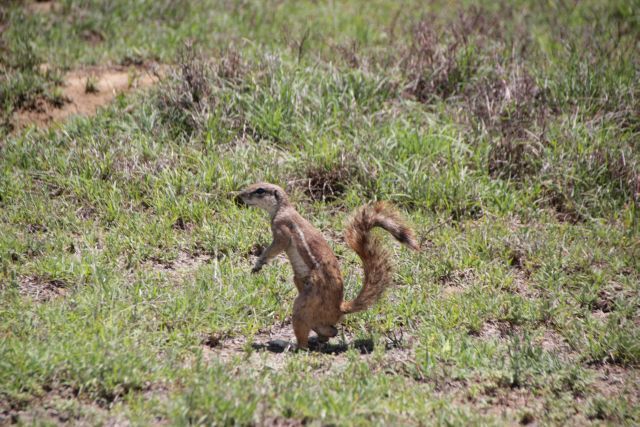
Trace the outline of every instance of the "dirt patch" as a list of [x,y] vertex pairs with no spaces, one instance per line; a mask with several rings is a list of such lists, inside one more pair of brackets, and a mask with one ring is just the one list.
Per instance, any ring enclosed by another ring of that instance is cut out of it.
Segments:
[[464,289],[460,287],[452,286],[445,286],[440,288],[441,290],[442,295],[446,298],[452,297],[463,293]]
[[[550,404],[557,396],[546,394],[529,387],[506,387],[491,379],[472,376],[466,379],[454,379],[448,374],[433,375],[425,380],[440,398],[468,408],[481,415],[499,418],[501,422],[510,425],[536,425],[549,423]],[[609,400],[623,399],[631,407],[636,407],[640,402],[640,394],[638,370],[625,368],[613,365],[605,365],[596,369],[589,369],[591,379],[587,384],[589,397],[574,394],[573,400],[566,403],[575,411],[572,418],[564,421],[571,425],[589,425],[589,420],[603,415],[589,416],[588,400],[595,398]],[[620,422],[627,419],[617,418],[618,414],[613,414],[609,416],[605,413],[601,419]]]
[[203,265],[210,262],[213,258],[207,254],[192,254],[184,251],[180,251],[175,259],[170,261],[165,261],[154,259],[148,262],[146,266],[147,267],[166,275],[170,278],[172,282],[186,277],[194,273]]
[[514,293],[521,296],[525,298],[536,298],[540,296],[536,288],[532,286],[528,278],[528,274],[524,271],[520,269],[517,269],[512,272],[513,278],[510,288]]
[[34,1],[27,2],[25,6],[27,11],[33,13],[46,14],[53,13],[57,7],[57,2],[53,1],[43,0],[38,0]]
[[604,397],[611,398],[615,398],[623,396],[634,406],[640,404],[640,370],[613,365],[603,365],[592,371],[593,377],[592,387],[600,392]]
[[601,321],[604,322],[607,320],[610,314],[610,312],[607,312],[600,310],[597,309],[592,311],[592,316]]
[[491,320],[484,323],[477,335],[482,338],[487,339],[491,339],[506,340],[512,335],[516,332],[516,327],[510,323],[505,321],[495,321]]
[[14,121],[17,129],[32,125],[42,128],[47,127],[76,115],[87,116],[95,114],[99,108],[110,103],[119,93],[126,93],[132,90],[150,86],[158,81],[157,74],[148,69],[137,67],[110,67],[106,68],[89,68],[72,71],[65,76],[60,98],[66,101],[60,106],[52,105],[43,99],[36,101],[36,105],[31,108],[18,111],[14,116]]
[[358,185],[365,193],[375,179],[377,172],[371,165],[365,165],[360,162],[359,159],[351,154],[342,153],[339,159],[332,164],[326,165],[314,163],[310,164],[297,176],[287,182],[287,190],[299,189],[312,201],[332,202],[337,200],[343,196],[352,185]]
[[81,32],[81,38],[86,42],[93,46],[95,46],[103,42],[105,38],[104,34],[96,30],[88,29]]
[[[542,413],[544,408],[544,401],[533,394],[530,390],[523,388],[507,388],[490,386],[484,389],[483,395],[475,397],[470,397],[469,400],[481,413],[488,415],[499,416],[505,419],[520,419],[521,424],[530,424],[536,421],[533,414]],[[518,413],[522,413],[520,417],[517,416]]]
[[490,380],[472,376],[465,379],[456,379],[445,373],[427,377],[424,381],[432,387],[433,391],[438,398],[472,410],[477,414],[484,416],[497,417],[504,423],[508,425],[526,425],[537,422],[536,417],[544,412],[544,398],[527,388],[518,388],[502,387]]
[[503,345],[511,346],[515,343],[522,342],[529,342],[533,346],[541,348],[545,352],[551,354],[565,362],[577,361],[579,358],[579,354],[573,350],[569,344],[559,333],[552,329],[546,328],[537,329],[528,333],[519,325],[514,325],[506,321],[488,320],[482,326],[479,331],[471,331],[470,334],[486,340],[494,340]]
[[325,169],[323,166],[309,166],[307,173],[307,177],[298,181],[299,187],[303,188],[305,194],[315,201],[333,201],[342,196],[346,191],[350,179],[351,171],[343,165],[330,169]]
[[[511,324],[510,322],[501,320],[489,320],[484,323],[479,331],[476,335],[482,338],[489,339],[495,339],[505,341],[515,335],[520,337],[524,334],[521,326]],[[564,338],[554,330],[545,328],[544,330],[538,330],[531,333],[532,343],[540,346],[545,351],[555,353],[568,353],[572,351],[571,348]]]
[[39,302],[43,302],[51,300],[66,293],[66,283],[61,280],[50,279],[43,277],[33,275],[22,277],[19,282],[19,290],[22,295],[29,296],[34,300]]
[[302,419],[303,420],[281,417],[278,416],[274,417],[268,417],[261,421],[258,425],[265,427],[295,427],[307,425],[306,420]]
[[[289,358],[289,354],[296,351],[296,341],[290,319],[287,319],[259,332],[251,337],[214,334],[203,337],[201,346],[204,360],[209,361],[218,360],[226,363],[238,358],[246,359],[252,366],[269,369],[280,370],[284,368]],[[332,367],[342,366],[347,363],[346,352],[350,349],[355,349],[363,355],[369,354],[374,351],[375,344],[372,339],[358,339],[342,327],[338,325],[339,335],[326,343],[319,343],[316,336],[312,333],[309,342],[309,351],[314,353],[327,355],[326,365],[319,366],[323,372]],[[392,346],[387,346],[389,352],[399,352],[403,351]]]
[[561,335],[554,330],[545,328],[543,332],[533,339],[533,343],[541,347],[543,351],[551,354],[566,363],[575,362],[579,359],[579,355]]
[[458,269],[450,271],[438,278],[438,279],[442,286],[442,293],[446,296],[462,292],[473,285],[473,283],[476,279],[477,275],[473,268],[468,268],[464,269]]
[[164,268],[178,272],[191,271],[198,267],[204,263],[208,262],[212,258],[208,255],[192,255],[185,252],[180,252],[178,256],[172,263],[168,265],[164,265]]
[[608,314],[616,309],[616,300],[621,299],[632,298],[633,296],[630,292],[626,291],[622,285],[618,283],[614,283],[609,285],[608,285],[599,290],[596,300],[592,306],[593,311],[600,311]]
[[293,351],[295,339],[291,325],[283,322],[275,325],[268,329],[260,332],[253,337],[253,342],[245,336],[228,336],[215,334],[203,337],[202,346],[203,359],[208,363],[215,360],[227,363],[236,358],[247,359],[251,365],[260,367],[264,369],[281,370],[285,366],[288,352]]
[[551,208],[553,214],[559,222],[565,222],[575,224],[585,221],[583,215],[579,212],[579,208],[571,196],[566,194],[562,189],[549,185],[543,184],[543,195],[542,204],[543,204]]
[[110,411],[94,403],[79,400],[73,390],[64,388],[51,390],[41,397],[31,402],[26,406],[13,407],[0,405],[0,425],[16,424],[21,425],[74,425],[83,426],[100,425],[113,427],[131,425],[124,417],[113,415]]

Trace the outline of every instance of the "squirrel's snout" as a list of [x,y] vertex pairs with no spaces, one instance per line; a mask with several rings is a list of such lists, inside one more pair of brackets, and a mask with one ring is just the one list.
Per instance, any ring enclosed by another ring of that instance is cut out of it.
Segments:
[[242,207],[246,206],[246,203],[241,196],[241,194],[237,194],[234,198],[234,201],[236,205]]

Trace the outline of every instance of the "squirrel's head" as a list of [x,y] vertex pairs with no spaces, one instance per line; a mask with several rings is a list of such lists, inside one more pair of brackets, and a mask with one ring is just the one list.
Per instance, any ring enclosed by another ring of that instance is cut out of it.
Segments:
[[236,201],[251,206],[257,207],[266,210],[273,217],[280,207],[288,203],[288,198],[284,190],[280,187],[273,184],[260,182],[250,185],[236,195]]

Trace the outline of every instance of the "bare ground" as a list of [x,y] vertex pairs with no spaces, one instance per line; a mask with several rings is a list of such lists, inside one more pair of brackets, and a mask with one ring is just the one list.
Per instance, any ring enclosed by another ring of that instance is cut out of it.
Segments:
[[32,13],[36,13],[45,14],[53,12],[57,6],[57,2],[49,0],[37,0],[35,1],[30,1],[25,4],[26,10]]
[[122,427],[131,425],[123,416],[116,416],[108,409],[102,407],[94,402],[89,402],[78,399],[72,391],[64,388],[51,390],[25,407],[3,407],[0,403],[0,425],[64,425],[87,426],[101,425],[112,427]]
[[66,102],[59,108],[43,100],[38,101],[35,107],[27,110],[21,110],[14,114],[14,121],[17,130],[32,125],[42,128],[61,122],[72,116],[87,116],[95,114],[99,108],[108,104],[119,94],[146,87],[158,82],[158,75],[150,69],[139,67],[117,67],[101,67],[87,68],[71,71],[65,77],[62,89],[62,98]]
[[167,275],[172,282],[180,281],[195,274],[200,267],[212,261],[214,259],[210,256],[205,254],[192,254],[184,251],[180,251],[176,259],[168,262],[156,260],[150,260],[145,264],[145,268]]
[[30,276],[21,277],[19,281],[19,290],[21,294],[31,297],[34,300],[40,302],[48,301],[66,293],[66,285],[64,282],[57,280],[53,280],[33,275]]

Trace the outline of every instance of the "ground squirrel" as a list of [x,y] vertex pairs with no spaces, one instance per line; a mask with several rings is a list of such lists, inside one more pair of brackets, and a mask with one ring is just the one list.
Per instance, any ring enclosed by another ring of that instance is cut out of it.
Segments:
[[345,231],[346,242],[359,256],[363,263],[364,275],[363,286],[357,297],[351,301],[343,301],[343,283],[338,261],[321,233],[300,215],[290,203],[284,190],[276,185],[265,183],[255,183],[238,193],[236,201],[266,210],[271,217],[272,243],[262,252],[252,270],[255,274],[271,259],[282,252],[286,252],[294,273],[294,282],[299,292],[294,304],[292,323],[299,348],[307,349],[309,333],[314,329],[321,343],[338,334],[335,324],[339,322],[344,314],[365,310],[378,300],[391,282],[391,269],[390,256],[376,236],[370,233],[372,228],[380,227],[388,231],[400,242],[415,250],[419,250],[411,229],[406,226],[397,212],[388,205],[382,202],[365,205],[357,210],[351,219]]

